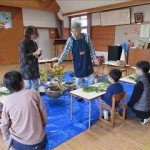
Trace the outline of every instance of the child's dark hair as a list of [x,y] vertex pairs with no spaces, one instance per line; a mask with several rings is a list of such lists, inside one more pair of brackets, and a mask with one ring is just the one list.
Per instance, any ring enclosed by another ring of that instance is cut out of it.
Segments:
[[112,69],[111,71],[110,69],[109,76],[113,79],[114,79],[115,82],[118,82],[122,75],[121,71],[118,69]]
[[25,38],[30,39],[31,39],[31,35],[34,34],[38,37],[39,35],[37,28],[33,26],[28,26],[25,32]]
[[20,91],[22,88],[21,82],[23,79],[21,73],[17,71],[13,71],[6,73],[3,78],[3,83],[6,88],[12,93]]
[[145,74],[149,73],[150,67],[150,63],[147,61],[139,61],[136,65],[136,67],[142,70]]

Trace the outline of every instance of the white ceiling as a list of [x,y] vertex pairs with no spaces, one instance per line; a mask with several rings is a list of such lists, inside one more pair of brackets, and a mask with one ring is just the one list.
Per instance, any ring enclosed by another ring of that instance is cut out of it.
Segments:
[[113,4],[124,2],[129,1],[131,0],[56,0],[60,7],[63,13],[65,13],[81,10],[91,8],[103,6]]

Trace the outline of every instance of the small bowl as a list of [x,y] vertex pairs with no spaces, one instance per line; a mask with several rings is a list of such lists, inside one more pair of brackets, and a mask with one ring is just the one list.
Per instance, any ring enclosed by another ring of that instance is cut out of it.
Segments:
[[50,85],[46,88],[45,92],[48,97],[52,98],[56,98],[61,97],[59,96],[63,93],[62,92],[60,89],[57,85]]
[[76,89],[76,86],[74,82],[65,82],[64,87],[65,85],[65,88],[69,90],[73,90]]

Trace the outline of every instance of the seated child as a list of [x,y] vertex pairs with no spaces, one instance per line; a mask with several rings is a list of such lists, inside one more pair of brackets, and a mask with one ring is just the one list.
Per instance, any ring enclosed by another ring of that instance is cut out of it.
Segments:
[[121,77],[121,71],[118,69],[113,69],[109,72],[108,77],[108,79],[111,84],[107,89],[105,95],[104,94],[101,98],[107,105],[112,106],[112,96],[116,94],[122,93],[123,91],[123,86],[119,83],[118,82]]
[[137,117],[141,119],[141,123],[144,124],[145,124],[149,121],[150,113],[150,76],[149,69],[150,71],[150,66],[149,62],[145,61],[141,61],[136,64],[136,72],[139,76],[136,81],[137,82],[134,88],[132,96],[128,104],[129,107],[132,108],[133,112],[135,113]]
[[[118,69],[112,69],[109,73],[108,75],[108,79],[111,84],[107,89],[105,95],[104,95],[100,98],[102,99],[100,103],[105,103],[107,105],[112,106],[112,96],[116,94],[122,93],[124,90],[123,91],[123,86],[119,83],[118,82],[121,77],[121,71]],[[108,112],[106,115],[106,111],[102,113],[104,113],[104,119],[107,119],[108,118],[107,114],[108,116]]]
[[10,149],[10,147],[16,150],[32,150],[30,149],[42,150],[43,148],[43,144],[45,140],[45,130],[44,130],[46,123],[47,120],[45,108],[41,98],[38,92],[34,90],[24,89],[24,84],[22,76],[20,72],[14,71],[12,71],[5,74],[3,80],[4,85],[10,92],[11,93],[5,101],[3,108],[1,124],[1,131],[4,139],[6,143],[7,149]]

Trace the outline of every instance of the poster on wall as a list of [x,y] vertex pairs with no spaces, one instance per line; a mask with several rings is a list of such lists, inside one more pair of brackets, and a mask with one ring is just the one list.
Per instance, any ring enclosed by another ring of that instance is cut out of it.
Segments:
[[148,24],[146,25],[141,25],[140,37],[147,38],[149,38],[150,36],[150,25]]
[[0,28],[6,29],[11,28],[12,28],[12,24],[11,13],[9,12],[0,12]]
[[127,36],[139,36],[140,34],[140,25],[131,25],[127,27]]

